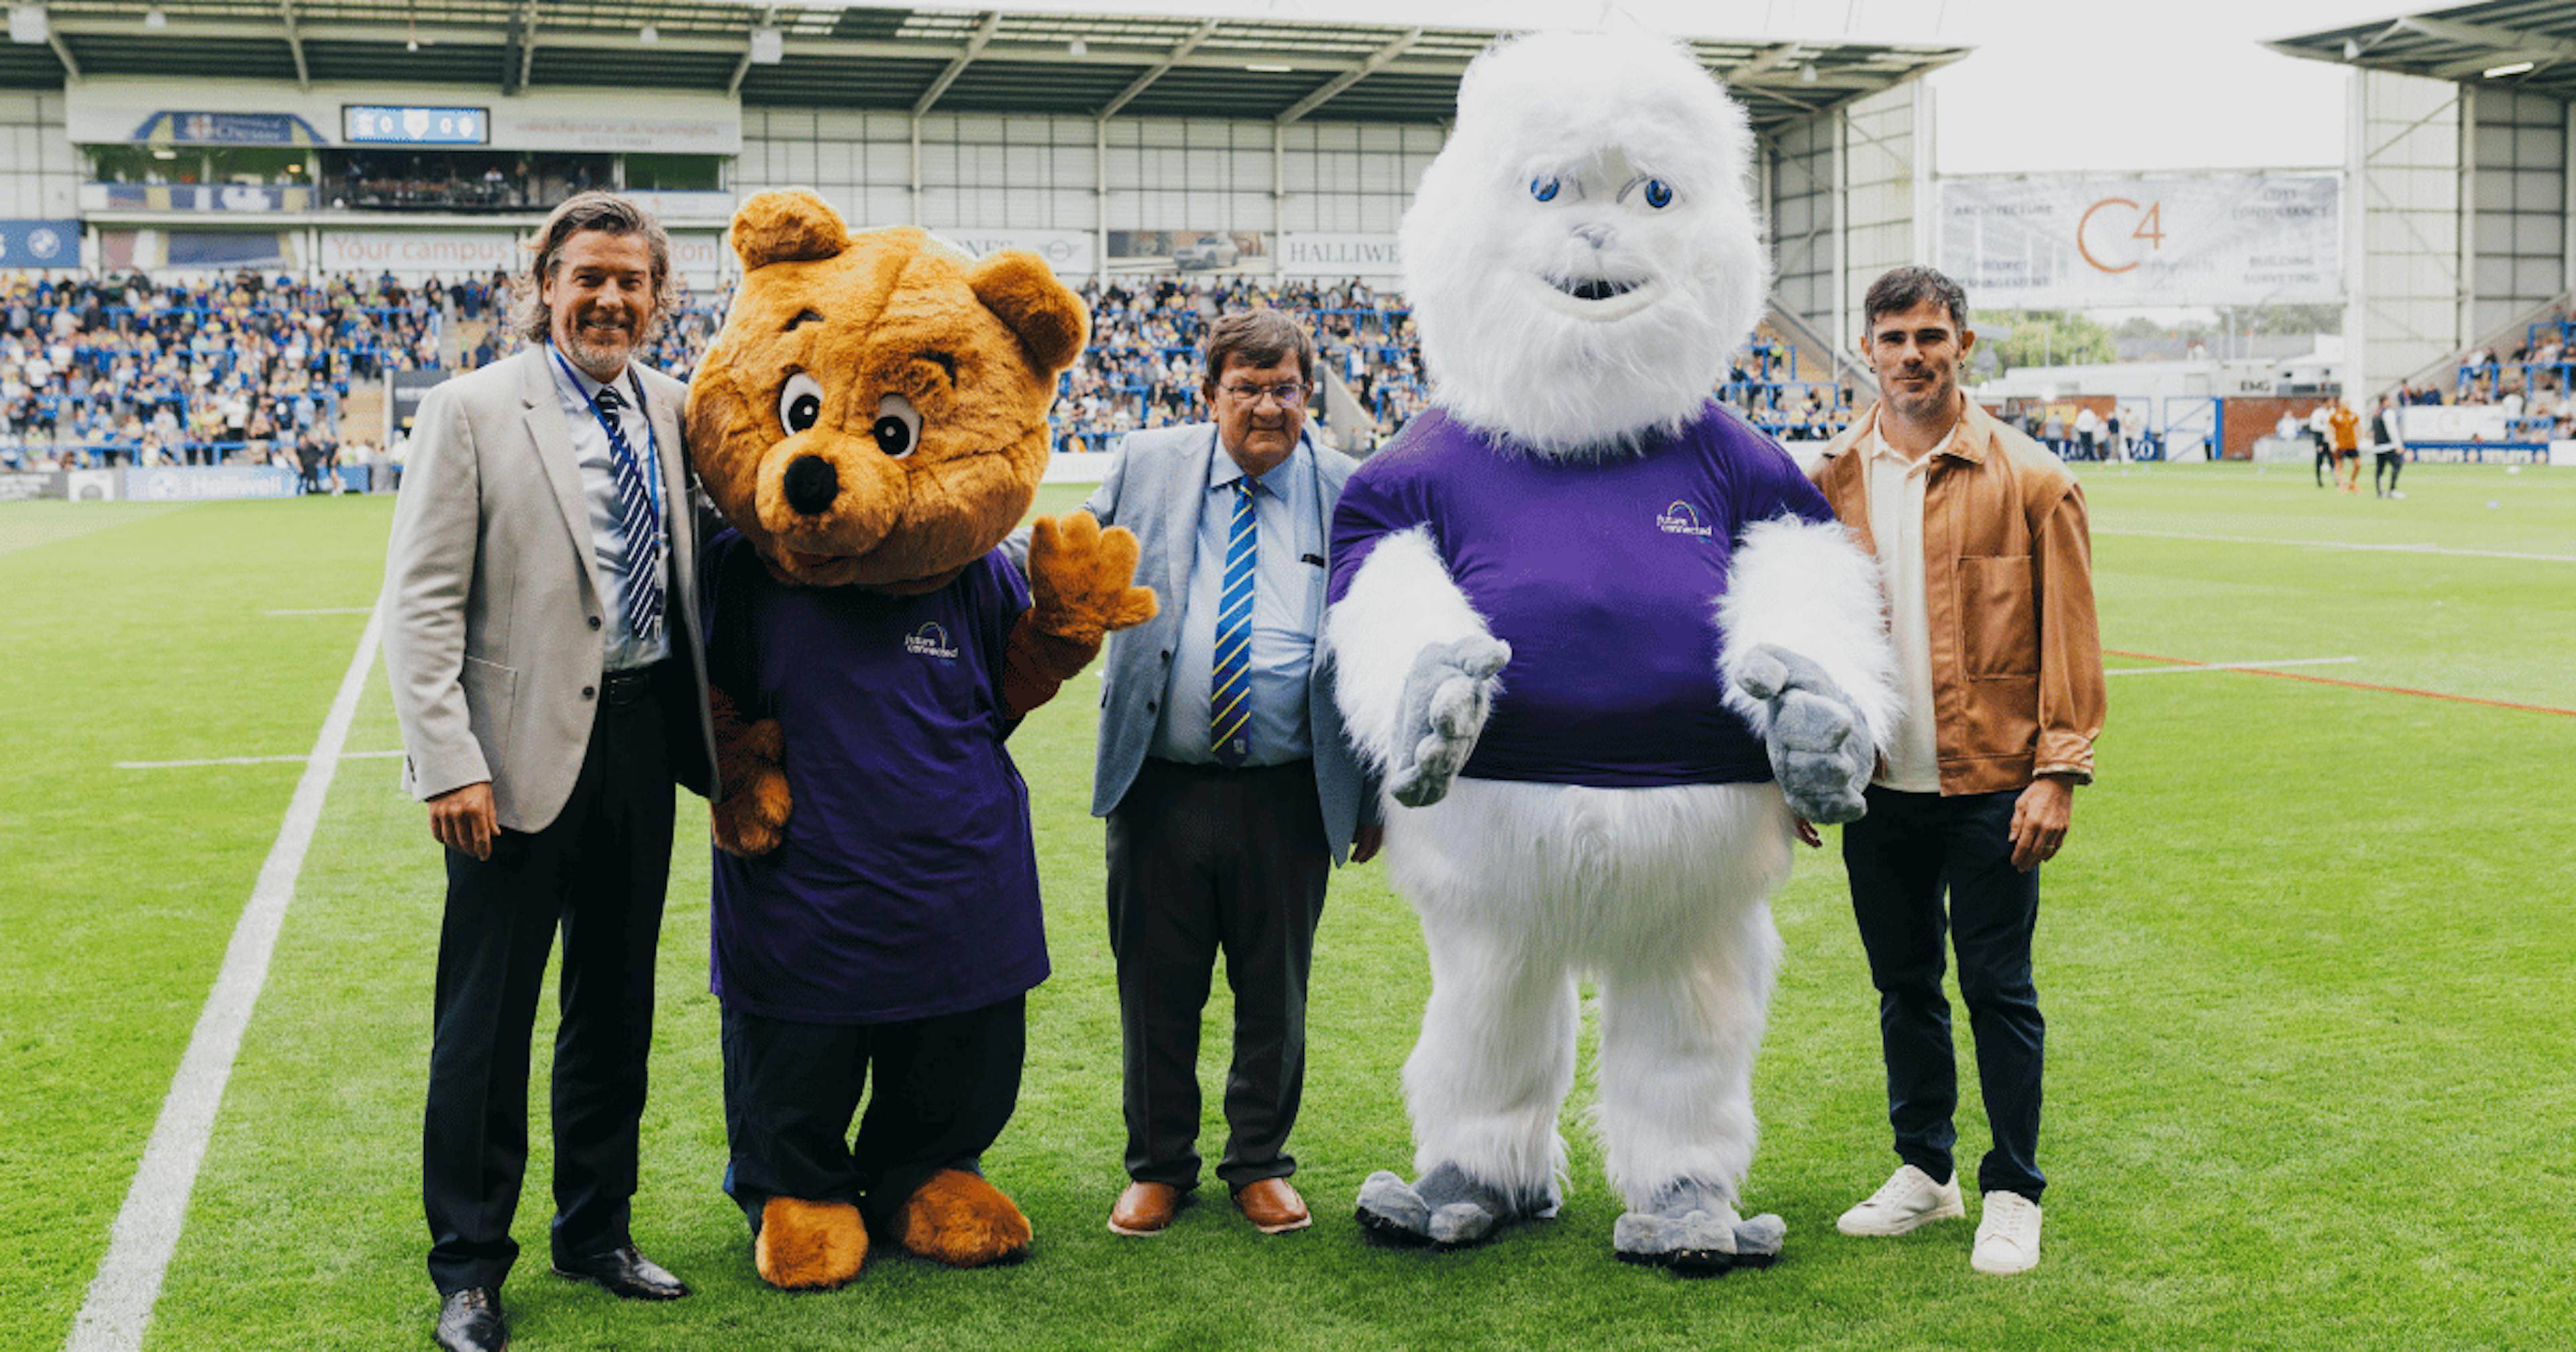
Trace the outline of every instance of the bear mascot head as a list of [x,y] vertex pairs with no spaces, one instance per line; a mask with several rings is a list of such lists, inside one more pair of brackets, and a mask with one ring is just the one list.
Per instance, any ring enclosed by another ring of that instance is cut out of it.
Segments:
[[1058,375],[1078,357],[1089,334],[1086,308],[1035,255],[1010,250],[976,262],[910,226],[850,234],[837,212],[810,191],[757,194],[736,213],[732,243],[745,271],[727,320],[692,380],[688,409],[689,455],[713,504],[782,581],[818,586],[859,584],[902,594],[937,590],[1001,542],[1029,509],[1049,458],[1047,417]]
[[1651,432],[1675,430],[1698,415],[1762,313],[1771,274],[1747,180],[1753,141],[1744,111],[1678,46],[1633,36],[1549,34],[1502,42],[1477,59],[1462,82],[1455,131],[1426,173],[1401,226],[1404,275],[1435,397],[1460,421],[1546,455],[1629,447]]

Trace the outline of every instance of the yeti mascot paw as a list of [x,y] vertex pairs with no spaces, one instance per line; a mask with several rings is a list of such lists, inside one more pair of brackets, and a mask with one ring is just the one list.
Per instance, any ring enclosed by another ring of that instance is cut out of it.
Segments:
[[[690,389],[688,455],[730,530],[707,550],[708,656],[724,794],[714,807],[713,987],[720,1000],[730,1161],[724,1184],[752,1222],[757,1273],[780,1288],[827,1289],[858,1274],[873,1230],[917,1255],[968,1268],[1022,1256],[1032,1229],[1009,1198],[981,1176],[978,1159],[1009,1119],[1022,1070],[1024,995],[1048,975],[1026,791],[1002,739],[1097,653],[1104,634],[1151,618],[1155,596],[1133,585],[1136,540],[1081,513],[1037,523],[1026,585],[996,546],[1027,511],[1048,460],[1047,415],[1057,377],[1082,350],[1089,323],[1080,301],[1033,255],[1006,251],[975,263],[909,227],[853,234],[820,198],[798,191],[757,194],[741,206],[731,234],[746,274]],[[868,1080],[873,1090],[852,1148],[849,1128]]]
[[1853,544],[1787,455],[1711,397],[1763,309],[1768,263],[1744,185],[1752,142],[1744,114],[1682,49],[1643,36],[1541,35],[1499,42],[1465,76],[1455,128],[1402,224],[1405,273],[1436,402],[1351,478],[1336,515],[1326,636],[1348,729],[1387,787],[1389,873],[1424,925],[1433,986],[1404,1082],[1415,1131],[1414,1181],[1381,1171],[1362,1186],[1358,1218],[1372,1235],[1397,1242],[1463,1246],[1557,1209],[1564,1155],[1556,1123],[1576,1065],[1578,973],[1591,973],[1601,992],[1599,1123],[1611,1182],[1627,1203],[1612,1236],[1618,1257],[1701,1275],[1775,1260],[1785,1227],[1737,1209],[1757,1130],[1748,1089],[1778,952],[1767,900],[1790,873],[1793,818],[1850,821],[1896,706],[1874,562]]

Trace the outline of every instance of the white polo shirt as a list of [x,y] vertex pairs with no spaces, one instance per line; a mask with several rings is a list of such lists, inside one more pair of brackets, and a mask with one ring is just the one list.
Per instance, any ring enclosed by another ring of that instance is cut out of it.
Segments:
[[1887,444],[1874,421],[1864,444],[1869,524],[1887,591],[1901,713],[1892,735],[1884,735],[1885,770],[1873,779],[1879,786],[1904,792],[1937,793],[1940,787],[1923,552],[1925,493],[1931,462],[1957,437],[1957,423],[1923,456],[1911,458]]

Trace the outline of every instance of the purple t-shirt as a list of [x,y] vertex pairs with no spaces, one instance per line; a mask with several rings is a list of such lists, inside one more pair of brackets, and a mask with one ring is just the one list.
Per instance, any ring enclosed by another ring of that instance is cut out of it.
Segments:
[[1338,603],[1378,539],[1425,523],[1452,578],[1512,653],[1488,722],[1462,772],[1466,777],[1620,787],[1763,781],[1772,778],[1766,750],[1745,721],[1722,705],[1716,601],[1727,590],[1731,553],[1744,526],[1786,514],[1817,523],[1834,519],[1824,498],[1777,445],[1713,401],[1697,420],[1635,453],[1598,459],[1556,459],[1509,447],[1461,425],[1437,407],[1425,411],[1350,477],[1334,517],[1329,599]]
[[1009,630],[1030,599],[1020,575],[997,550],[937,592],[904,598],[857,587],[799,588],[772,580],[747,540],[728,530],[708,547],[709,679],[733,699],[744,720],[779,719],[793,804],[781,846],[756,860],[713,852],[711,987],[726,1006],[769,1018],[829,1024],[887,1023],[976,1009],[1030,990],[1049,975],[1026,789],[1008,753],[999,677]]

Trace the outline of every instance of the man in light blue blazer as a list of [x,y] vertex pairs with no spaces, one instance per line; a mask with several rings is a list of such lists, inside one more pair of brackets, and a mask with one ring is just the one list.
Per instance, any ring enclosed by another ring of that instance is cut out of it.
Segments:
[[1286,1147],[1303,1087],[1307,974],[1331,865],[1368,860],[1379,843],[1373,792],[1346,743],[1318,641],[1323,618],[1331,515],[1355,461],[1316,442],[1304,424],[1316,353],[1310,337],[1284,314],[1265,309],[1227,315],[1210,327],[1203,382],[1215,422],[1132,432],[1087,508],[1105,525],[1124,525],[1139,538],[1138,580],[1165,599],[1157,618],[1107,641],[1093,813],[1107,818],[1108,910],[1122,1012],[1127,1187],[1109,1218],[1117,1234],[1159,1234],[1199,1179],[1197,1045],[1215,957],[1222,950],[1235,999],[1233,1059],[1224,1098],[1230,1138],[1216,1171],[1249,1221],[1268,1234],[1305,1227],[1310,1214],[1287,1179],[1296,1166]]

